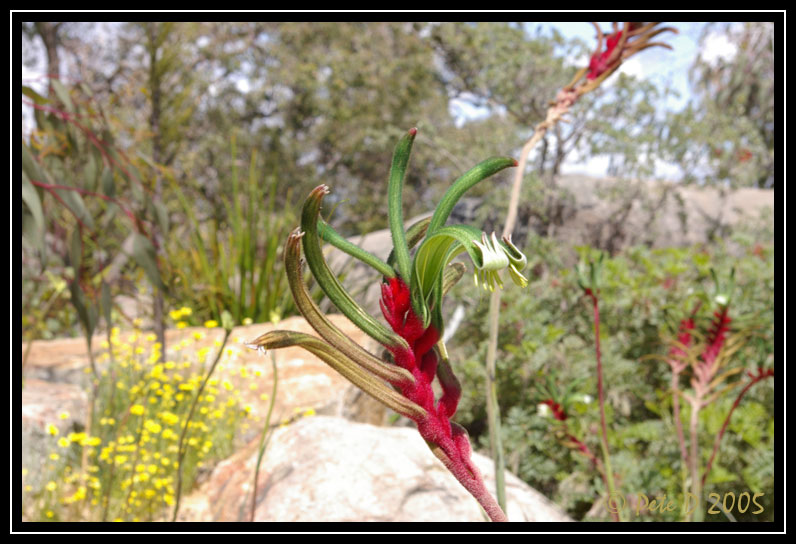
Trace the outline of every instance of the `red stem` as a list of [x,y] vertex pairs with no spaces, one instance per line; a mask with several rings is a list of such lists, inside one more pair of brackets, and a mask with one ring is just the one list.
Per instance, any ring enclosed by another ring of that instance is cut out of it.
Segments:
[[138,221],[132,212],[123,206],[118,200],[108,196],[79,188],[57,184],[49,184],[30,179],[31,183],[46,190],[52,194],[62,202],[53,189],[71,190],[79,193],[85,196],[94,196],[115,204],[131,219],[136,226],[140,226]]
[[[55,115],[79,128],[94,145],[103,156],[108,165],[116,165],[129,179],[136,179],[120,164],[112,158],[105,148],[102,142],[95,136],[93,132],[76,121],[73,115],[58,109],[38,104],[29,100],[23,99],[23,103],[27,104],[35,109]],[[117,150],[121,155],[127,157],[119,150]]]
[[752,386],[768,377],[773,377],[773,370],[765,371],[760,370],[757,375],[752,375],[753,380],[743,388],[738,395],[725,419],[721,428],[714,442],[713,450],[702,477],[702,485],[704,486],[707,476],[712,468],[712,464],[717,454],[722,439],[734,411],[738,406],[743,397]]
[[[600,474],[607,489],[609,488],[605,470],[600,460],[590,449],[587,445],[569,432],[568,426],[564,423],[564,428],[567,438],[573,442],[578,446],[578,450],[589,458]],[[616,510],[615,509],[610,512],[615,522],[620,521]]]

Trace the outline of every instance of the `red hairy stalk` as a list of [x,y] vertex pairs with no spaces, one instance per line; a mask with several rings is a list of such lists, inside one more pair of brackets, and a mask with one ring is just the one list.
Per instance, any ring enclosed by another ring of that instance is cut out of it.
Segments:
[[55,189],[67,190],[76,192],[84,196],[93,196],[115,204],[126,214],[136,226],[140,226],[139,221],[130,210],[123,206],[119,200],[102,194],[75,187],[57,184],[49,184],[31,179],[31,183],[36,186],[43,188],[49,192],[66,206],[60,199],[55,192]]
[[753,385],[769,377],[773,377],[774,373],[774,369],[766,369],[758,368],[757,373],[747,372],[747,374],[752,380],[740,391],[724,421],[722,426],[715,440],[712,452],[702,477],[702,485],[704,485],[718,451],[721,441],[734,411],[740,403],[743,397]]
[[[484,485],[480,472],[470,458],[471,450],[468,436],[464,428],[450,421],[456,410],[462,390],[446,363],[442,365],[434,348],[441,334],[432,324],[424,329],[422,321],[412,309],[409,289],[402,279],[394,276],[382,285],[382,297],[380,304],[384,317],[393,330],[407,342],[409,348],[385,346],[391,353],[396,364],[413,375],[416,382],[399,385],[402,395],[425,410],[427,416],[414,419],[420,433],[435,453],[463,486],[476,498],[492,521],[507,521],[506,516]],[[442,394],[439,400],[435,399],[432,384],[435,377],[439,377]]]
[[680,345],[673,346],[670,351],[668,362],[672,370],[671,385],[672,388],[673,416],[680,448],[681,458],[684,466],[688,466],[688,454],[684,436],[684,432],[681,417],[679,393],[679,379],[680,373],[684,370],[687,365],[686,354],[684,350],[690,346],[692,338],[692,332],[695,328],[693,317],[700,306],[697,304],[690,318],[681,320],[679,328],[678,341]]
[[[593,307],[595,342],[595,352],[597,367],[597,381],[599,406],[601,427],[601,447],[603,456],[605,479],[609,496],[614,495],[615,489],[607,435],[608,433],[605,412],[605,398],[604,391],[602,361],[600,345],[600,333],[599,331],[600,319],[599,307],[597,294],[591,288],[585,287],[584,292],[591,300]],[[621,509],[618,518],[622,519]]]

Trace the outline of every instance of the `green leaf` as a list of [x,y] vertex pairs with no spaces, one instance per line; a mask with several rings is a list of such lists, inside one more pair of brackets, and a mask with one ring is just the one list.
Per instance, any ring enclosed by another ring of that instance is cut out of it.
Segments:
[[111,315],[112,305],[112,301],[110,292],[110,288],[107,282],[102,281],[101,288],[101,308],[104,319],[105,319],[108,330],[112,329]]
[[90,191],[94,191],[96,187],[96,183],[98,175],[98,165],[94,153],[88,153],[88,158],[84,170],[84,182],[83,187]]
[[133,257],[137,264],[143,268],[150,282],[161,290],[165,290],[165,286],[161,278],[157,264],[156,253],[155,249],[151,241],[140,233],[136,233],[134,238],[133,247]]
[[160,201],[153,201],[153,205],[156,217],[161,234],[165,236],[168,232],[169,226],[169,219],[168,212],[164,203]]
[[82,256],[82,234],[79,227],[76,227],[73,231],[70,240],[70,248],[69,255],[72,267],[77,271],[81,268]]
[[714,465],[711,470],[706,483],[713,484],[718,484],[722,483],[731,482],[738,480],[738,476],[719,465]]
[[30,87],[22,85],[22,94],[26,96],[32,100],[36,105],[46,104],[50,102],[50,100],[42,96]]
[[115,187],[113,171],[109,167],[105,166],[102,173],[101,180],[101,185],[103,193],[107,196],[113,198],[115,195]]
[[60,198],[73,215],[83,223],[87,227],[90,229],[94,229],[95,224],[93,219],[85,205],[83,200],[80,194],[74,190],[63,188],[55,188],[54,191]]
[[22,148],[22,166],[23,170],[28,176],[32,180],[40,182],[46,182],[51,183],[50,179],[36,161],[28,146],[23,143]]
[[70,299],[78,314],[79,318],[88,338],[92,336],[96,323],[96,309],[89,305],[87,300],[77,280],[74,280],[69,283],[71,297]]
[[65,106],[68,111],[72,112],[74,111],[74,107],[70,97],[69,92],[63,84],[59,80],[55,79],[51,79],[50,82],[52,87],[60,101],[64,103]]
[[46,226],[39,196],[35,188],[23,170],[22,181],[22,199],[33,219],[35,228],[32,234],[34,239],[30,241],[42,251],[44,247],[44,235],[46,230]]

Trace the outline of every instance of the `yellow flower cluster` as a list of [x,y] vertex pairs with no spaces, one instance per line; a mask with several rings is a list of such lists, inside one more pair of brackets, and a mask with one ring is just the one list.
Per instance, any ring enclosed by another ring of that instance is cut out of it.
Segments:
[[[193,346],[204,337],[203,333],[170,343],[168,355],[164,353],[155,335],[137,329],[125,334],[114,326],[103,346],[106,351],[96,359],[101,374],[94,384],[96,392],[93,425],[82,432],[66,432],[53,421],[44,427],[52,448],[47,465],[41,470],[36,466],[36,482],[23,470],[24,519],[39,521],[116,520],[126,521],[164,519],[166,509],[175,504],[180,438],[184,432],[183,484],[190,487],[198,468],[231,454],[235,448],[236,432],[246,430],[245,418],[258,419],[255,398],[244,397],[245,392],[257,390],[262,374],[260,370],[245,368],[236,363],[239,350],[220,346]],[[191,314],[191,309],[183,308],[169,313],[176,322]],[[221,359],[209,380],[206,375],[219,353]],[[190,423],[186,420],[195,400],[196,404]],[[63,411],[57,418],[65,420],[71,416]],[[207,321],[206,328],[217,328],[217,323]]]

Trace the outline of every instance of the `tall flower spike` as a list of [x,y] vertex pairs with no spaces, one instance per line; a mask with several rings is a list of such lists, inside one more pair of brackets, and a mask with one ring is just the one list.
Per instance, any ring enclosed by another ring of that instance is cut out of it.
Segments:
[[[440,339],[443,328],[441,306],[443,296],[463,274],[465,265],[449,261],[466,250],[485,284],[503,286],[497,272],[507,267],[514,282],[522,286],[528,283],[521,273],[528,260],[506,237],[500,243],[494,234],[490,237],[473,227],[444,225],[455,203],[468,188],[504,168],[517,165],[513,159],[495,158],[482,162],[462,176],[449,188],[431,219],[419,222],[405,231],[401,206],[401,190],[416,129],[411,129],[396,146],[389,181],[389,221],[395,248],[386,262],[350,244],[320,219],[321,202],[330,189],[323,184],[312,191],[303,205],[301,224],[288,238],[284,256],[288,280],[297,308],[321,338],[290,331],[270,331],[248,345],[259,350],[298,346],[310,351],[368,394],[416,423],[419,432],[432,451],[475,498],[493,521],[506,521],[506,516],[486,488],[479,471],[472,461],[470,444],[465,430],[452,421],[461,395],[461,387],[448,360],[445,345]],[[381,272],[383,279],[380,306],[389,329],[364,311],[343,288],[326,263],[320,245],[320,237]],[[361,347],[331,323],[312,300],[302,279],[300,255],[302,244],[308,265],[319,286],[341,312],[386,349],[381,359]],[[432,382],[438,381],[443,395],[436,400]],[[409,251],[420,242],[413,259]]]

